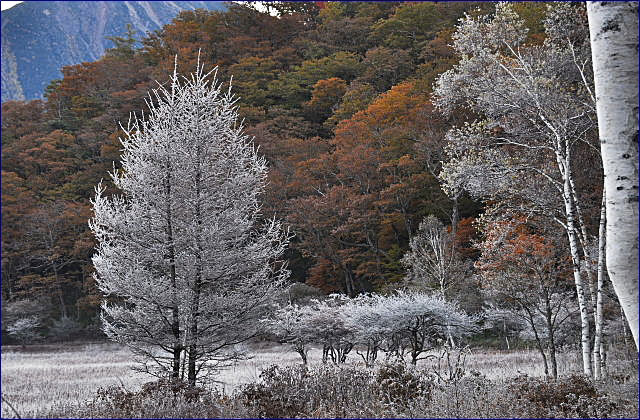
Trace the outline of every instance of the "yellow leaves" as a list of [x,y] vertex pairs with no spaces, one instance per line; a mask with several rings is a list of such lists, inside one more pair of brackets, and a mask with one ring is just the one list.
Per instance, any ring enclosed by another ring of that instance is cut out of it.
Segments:
[[423,126],[425,117],[424,112],[430,105],[426,97],[420,94],[413,94],[413,83],[407,82],[395,86],[387,92],[379,96],[366,110],[358,112],[349,119],[341,121],[336,128],[334,144],[352,145],[354,140],[361,143],[377,142],[381,144],[388,144],[389,134],[400,129],[403,133],[402,137],[407,138],[406,133],[419,131]]

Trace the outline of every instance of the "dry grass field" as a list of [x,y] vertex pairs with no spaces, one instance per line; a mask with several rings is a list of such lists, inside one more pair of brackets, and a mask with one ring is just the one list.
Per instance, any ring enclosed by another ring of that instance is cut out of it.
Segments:
[[[92,398],[99,387],[121,385],[132,391],[138,390],[142,384],[154,379],[146,375],[132,371],[131,353],[126,349],[111,343],[96,344],[48,345],[32,348],[8,347],[2,348],[2,395],[22,417],[37,417],[58,404],[77,404]],[[543,376],[540,358],[535,351],[510,351],[474,350],[467,355],[465,368],[469,371],[474,370],[492,379],[508,378],[521,374],[532,376]],[[291,366],[300,363],[299,356],[284,346],[270,346],[253,350],[253,359],[242,361],[220,373],[216,387],[227,394],[242,385],[256,381],[264,368],[274,364]],[[580,372],[579,353],[571,351],[559,354],[560,375]],[[322,363],[320,349],[312,349],[309,354],[310,364]],[[3,400],[2,407],[2,417],[16,417],[14,413]],[[352,352],[347,362],[361,365],[360,357]],[[423,368],[432,369],[430,362],[422,361]]]
[[[137,387],[147,379],[130,369],[130,351],[111,344],[86,344],[84,345],[73,345],[63,348],[59,346],[40,346],[36,351],[25,351],[19,348],[2,350],[2,394],[22,416],[33,416],[40,410],[61,402],[86,400],[99,388],[123,383],[126,387]],[[14,416],[3,400],[2,407],[2,417]]]

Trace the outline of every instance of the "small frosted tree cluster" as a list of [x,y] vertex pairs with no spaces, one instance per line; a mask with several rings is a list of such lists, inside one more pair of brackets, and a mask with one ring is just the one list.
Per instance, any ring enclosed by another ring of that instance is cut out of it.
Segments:
[[327,300],[313,300],[310,305],[302,307],[290,304],[277,309],[273,317],[264,320],[268,330],[278,336],[281,342],[291,343],[301,356],[304,363],[307,362],[306,352],[298,350],[312,344],[323,345],[323,363],[330,359],[335,363],[344,363],[349,352],[354,348],[368,367],[373,366],[380,351],[385,351],[388,356],[396,356],[403,359],[408,355],[412,364],[416,364],[427,351],[445,342],[449,336],[460,338],[468,335],[476,331],[476,319],[460,311],[455,304],[446,301],[441,297],[418,292],[401,292],[387,296],[380,295],[360,296],[350,299],[343,296],[332,295]]
[[266,330],[277,337],[280,342],[291,344],[294,350],[301,356],[303,363],[307,363],[308,346],[312,344],[321,344],[323,348],[323,362],[327,362],[330,358],[334,363],[343,363],[353,347],[353,335],[345,323],[345,319],[342,315],[342,311],[348,298],[342,295],[331,295],[324,300],[313,299],[306,305],[299,305],[292,303],[277,307],[272,316],[263,320],[263,324]]
[[314,329],[311,323],[313,320],[313,313],[316,309],[310,305],[301,305],[291,303],[287,305],[278,307],[274,312],[273,318],[265,321],[267,325],[267,331],[276,336],[281,343],[289,343],[292,347],[300,356],[304,364],[307,364],[308,345],[315,342]]
[[42,337],[38,331],[42,326],[38,316],[29,316],[21,318],[10,324],[7,328],[8,334],[16,339],[22,344],[30,343],[39,339]]
[[237,123],[235,100],[230,90],[226,91],[198,65],[197,71],[188,79],[174,72],[168,89],[162,86],[153,92],[148,101],[150,112],[146,119],[134,119],[124,131],[122,169],[113,171],[110,178],[123,195],[106,196],[104,187],[98,186],[92,203],[95,215],[89,224],[99,244],[93,259],[97,284],[107,299],[102,306],[102,319],[105,333],[112,339],[128,346],[141,358],[141,370],[154,374],[183,379],[186,371],[190,384],[194,385],[199,377],[240,356],[235,345],[256,334],[255,326],[264,309],[282,287],[289,273],[280,259],[290,238],[277,220],[262,221],[259,199],[265,188],[267,167],[264,158],[258,156],[250,139],[242,133],[242,126]]

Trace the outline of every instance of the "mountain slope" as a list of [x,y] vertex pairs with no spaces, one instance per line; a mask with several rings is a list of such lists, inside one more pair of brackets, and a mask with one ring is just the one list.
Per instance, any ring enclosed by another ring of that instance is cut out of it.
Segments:
[[198,8],[213,10],[221,10],[226,9],[222,2],[210,1],[95,1],[78,2],[72,1],[39,1],[22,3],[2,12],[2,75],[1,79],[2,101],[32,99],[41,98],[47,85],[53,80],[61,77],[60,69],[64,66],[97,59],[114,44],[104,37],[124,34],[126,23],[131,23],[141,38],[146,33],[159,29],[165,24],[170,22],[181,10],[192,10]]

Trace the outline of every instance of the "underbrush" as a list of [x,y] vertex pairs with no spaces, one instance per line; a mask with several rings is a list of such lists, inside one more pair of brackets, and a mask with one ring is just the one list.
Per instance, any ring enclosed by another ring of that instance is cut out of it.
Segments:
[[100,388],[92,400],[78,405],[61,405],[55,406],[46,413],[36,413],[36,417],[61,418],[212,418],[251,417],[238,401],[198,387],[190,387],[186,382],[179,381],[160,380],[144,384],[141,390],[136,392],[126,390],[121,386],[114,386],[106,388]]
[[91,401],[75,406],[58,406],[46,413],[36,413],[45,417],[120,418],[150,418],[315,417],[349,417],[490,418],[494,417],[551,418],[616,418],[635,418],[638,412],[638,392],[637,381],[621,382],[615,378],[596,384],[582,376],[567,376],[554,381],[522,375],[508,380],[491,380],[477,373],[454,376],[446,379],[433,373],[400,363],[388,363],[375,370],[352,366],[319,365],[306,368],[302,366],[284,367],[272,366],[264,370],[258,381],[244,386],[230,395],[188,386],[182,382],[157,381],[145,384],[139,392],[130,392],[120,387],[101,389]]
[[395,363],[383,365],[377,372],[354,366],[338,366],[328,365],[316,366],[308,369],[302,366],[283,368],[273,366],[265,370],[261,375],[261,381],[245,386],[237,395],[250,410],[253,416],[265,417],[392,417],[405,413],[410,402],[418,399],[428,401],[430,397],[432,382],[418,371],[403,364]]

